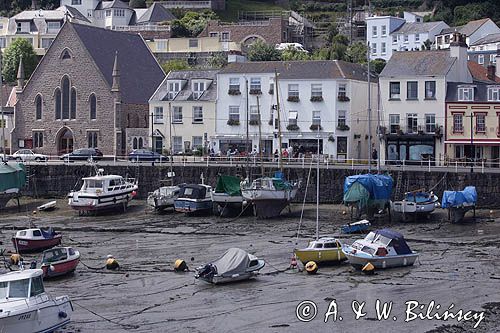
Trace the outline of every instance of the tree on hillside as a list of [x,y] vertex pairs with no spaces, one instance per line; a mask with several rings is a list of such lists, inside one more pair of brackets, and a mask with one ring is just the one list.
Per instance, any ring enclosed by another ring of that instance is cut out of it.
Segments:
[[212,20],[217,18],[216,14],[210,10],[206,10],[202,12],[186,12],[183,17],[172,22],[171,33],[172,31],[172,37],[195,37],[199,35],[203,30],[207,24],[208,20]]
[[310,54],[306,52],[298,50],[294,47],[293,46],[289,46],[289,47],[282,51],[281,54],[281,59],[285,61],[302,60],[310,60],[311,58]]
[[17,74],[20,58],[22,56],[25,75],[26,79],[30,77],[38,63],[38,58],[31,43],[26,38],[17,38],[8,46],[4,52],[2,73],[3,77],[6,82],[15,82],[17,78]]
[[228,61],[227,60],[227,56],[226,56],[222,53],[215,53],[211,55],[207,62],[207,65],[211,68],[221,68],[227,65]]
[[376,72],[374,73],[380,74],[384,68],[386,64],[386,62],[385,60],[381,58],[378,58],[371,61],[370,62],[370,68],[371,72]]
[[247,56],[250,61],[277,61],[281,60],[281,53],[272,46],[260,40],[258,40],[250,46],[247,53]]
[[347,53],[349,41],[348,37],[344,35],[337,35],[332,39],[332,44],[330,48],[330,59],[335,60],[348,60]]
[[161,66],[166,74],[167,74],[171,71],[180,70],[185,70],[190,68],[186,60],[180,59],[173,59],[175,60],[170,60],[166,62],[161,64]]
[[347,50],[347,57],[350,62],[363,64],[366,63],[367,59],[367,47],[366,43],[362,42],[355,42],[350,45]]
[[129,2],[129,6],[132,8],[146,8],[146,1],[144,0],[130,0]]

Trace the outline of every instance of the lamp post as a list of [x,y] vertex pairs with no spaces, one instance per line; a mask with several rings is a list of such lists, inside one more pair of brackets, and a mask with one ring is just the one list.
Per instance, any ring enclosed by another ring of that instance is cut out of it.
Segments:
[[471,150],[471,167],[470,172],[473,173],[474,164],[475,158],[475,150],[473,140],[473,131],[474,133],[473,124],[473,119],[474,115],[472,111],[470,117],[470,132]]

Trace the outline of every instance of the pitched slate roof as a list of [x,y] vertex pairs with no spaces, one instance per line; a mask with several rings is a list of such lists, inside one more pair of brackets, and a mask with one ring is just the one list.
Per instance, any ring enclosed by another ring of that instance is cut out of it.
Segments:
[[163,6],[155,2],[136,20],[136,24],[152,23],[156,23],[166,21],[171,21],[177,18],[168,10]]
[[393,32],[393,33],[400,34],[412,34],[428,32],[432,29],[443,23],[447,24],[446,23],[442,21],[438,21],[434,22],[427,22],[423,23],[417,22],[406,22]]
[[118,52],[118,56],[121,75],[120,80],[122,99],[125,103],[146,104],[152,94],[165,76],[163,71],[140,35],[121,32],[79,24],[71,23],[64,24],[73,28],[99,69],[102,73],[110,87],[112,86],[112,74],[115,52]]
[[[488,102],[488,86],[492,85],[499,86],[493,82],[488,83],[482,82],[466,83],[449,82],[447,85],[446,102],[458,102],[458,87],[462,85],[466,86],[470,86],[474,87],[474,101],[465,103],[482,102]],[[499,103],[497,102],[489,102],[492,103]]]
[[274,73],[275,69],[279,74],[281,79],[335,79],[342,78],[363,81],[367,81],[367,71],[366,67],[361,65],[338,60],[316,60],[312,61],[279,61],[257,62],[229,63],[225,68],[221,70],[220,74],[243,73]]
[[440,34],[448,34],[456,31],[467,36],[471,35],[484,24],[489,21],[492,21],[488,18],[484,18],[486,19],[482,19],[471,21],[464,25],[460,26],[447,28],[442,30]]
[[120,8],[130,9],[129,5],[119,0],[114,0],[112,1],[101,1],[97,9]]
[[484,37],[481,38],[475,42],[470,45],[471,46],[481,45],[484,44],[495,43],[500,42],[500,33],[495,33],[493,34],[489,34]]
[[181,91],[177,94],[173,100],[178,101],[190,101],[194,100],[193,97],[192,84],[193,80],[210,80],[212,81],[198,101],[215,101],[217,96],[217,82],[216,77],[219,70],[183,70],[179,71],[171,71],[164,80],[159,88],[162,91],[151,99],[167,101],[167,95],[168,81],[175,80],[180,80],[184,81]]
[[430,76],[434,75],[439,76],[443,76],[447,74],[453,64],[457,60],[453,57],[451,57],[448,50],[434,50],[430,51],[395,51],[380,75],[380,77],[414,76]]

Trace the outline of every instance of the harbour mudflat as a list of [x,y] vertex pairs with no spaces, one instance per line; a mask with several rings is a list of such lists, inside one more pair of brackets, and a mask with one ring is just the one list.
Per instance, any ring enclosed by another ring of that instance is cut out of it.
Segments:
[[[13,250],[10,239],[15,230],[27,227],[31,219],[37,226],[51,226],[63,234],[63,246],[73,246],[81,252],[82,262],[73,276],[46,282],[46,290],[54,296],[68,294],[73,301],[75,310],[71,323],[62,332],[207,332],[301,332],[308,331],[331,332],[351,332],[367,329],[388,332],[494,332],[500,325],[500,263],[497,259],[500,255],[500,217],[490,216],[489,212],[478,210],[476,222],[469,219],[458,225],[447,223],[445,212],[438,209],[430,221],[405,224],[380,220],[374,222],[373,228],[390,227],[403,233],[412,249],[420,253],[420,260],[415,266],[379,271],[373,276],[362,275],[347,264],[320,268],[318,274],[313,276],[294,270],[287,270],[294,247],[303,247],[315,234],[315,206],[306,207],[300,238],[296,238],[300,211],[298,206],[292,207],[292,213],[280,219],[258,220],[252,217],[242,217],[235,219],[211,217],[188,217],[181,214],[154,214],[147,211],[143,201],[134,201],[125,214],[112,213],[96,216],[80,216],[67,208],[66,200],[59,200],[56,211],[30,214],[33,209],[44,202],[23,199],[20,213],[13,205],[0,213],[1,239],[5,248]],[[218,257],[229,247],[239,247],[266,260],[267,264],[257,279],[230,285],[210,285],[194,279],[192,272],[174,273],[172,267],[176,259],[183,258],[192,269]],[[323,204],[320,208],[321,235],[338,235],[343,242],[351,243],[362,236],[339,234],[340,226],[348,221],[349,215],[342,215],[343,206]],[[464,319],[450,318],[446,321],[435,319],[446,310],[455,313],[462,309],[464,316],[469,311],[484,311],[484,319],[473,329],[479,317],[471,315]],[[102,269],[107,254],[113,254],[121,266],[119,272]],[[392,302],[391,312],[386,320],[377,318],[376,301],[380,304]],[[313,302],[317,313],[311,321],[302,321],[297,318],[314,311]],[[416,301],[425,308],[412,308],[411,314],[406,313],[408,302]],[[25,255],[26,260],[40,260],[42,255]],[[433,309],[429,320],[426,312],[432,300]],[[362,301],[361,317],[355,319]],[[298,306],[311,305],[309,312]],[[336,312],[325,317],[328,310]]]

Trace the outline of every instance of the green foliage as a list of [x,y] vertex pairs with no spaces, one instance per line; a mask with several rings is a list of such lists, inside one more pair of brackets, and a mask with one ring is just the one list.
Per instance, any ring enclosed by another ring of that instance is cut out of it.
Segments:
[[25,78],[28,79],[31,75],[35,69],[38,63],[38,58],[31,44],[27,39],[23,38],[17,38],[8,46],[4,52],[2,73],[5,81],[8,82],[15,82],[17,77],[17,72],[19,64],[20,59],[22,56],[25,75]]
[[281,60],[281,52],[275,49],[274,46],[267,44],[260,40],[258,40],[250,46],[247,53],[247,56],[250,61],[277,61]]
[[209,67],[212,68],[221,68],[227,65],[227,57],[222,53],[215,53],[211,55],[207,62]]
[[187,61],[180,59],[176,59],[174,60],[170,60],[166,62],[161,64],[162,69],[163,67],[164,72],[168,74],[170,71],[181,70],[185,70],[190,68],[190,67],[187,62]]
[[348,47],[347,52],[347,58],[348,58],[350,62],[356,63],[365,64],[367,59],[367,45],[363,42],[356,42],[354,43]]
[[454,25],[463,25],[472,20],[477,20],[482,18],[487,17],[487,9],[484,3],[480,4],[481,3],[470,3],[464,6],[459,6],[455,7],[454,12]]
[[288,48],[282,51],[281,55],[281,59],[285,61],[304,60],[310,60],[311,58],[310,54],[306,52],[298,50],[296,48],[289,46]]
[[130,0],[129,2],[129,6],[132,8],[146,8],[146,1],[144,0]]
[[182,18],[174,20],[172,23],[171,29],[172,37],[196,37],[202,32],[206,25],[209,20],[218,19],[215,13],[209,10],[206,10],[202,12],[192,12],[190,11],[186,12]]
[[370,68],[371,72],[376,72],[374,73],[380,74],[384,68],[386,64],[386,62],[384,59],[378,58],[371,61],[370,62]]

